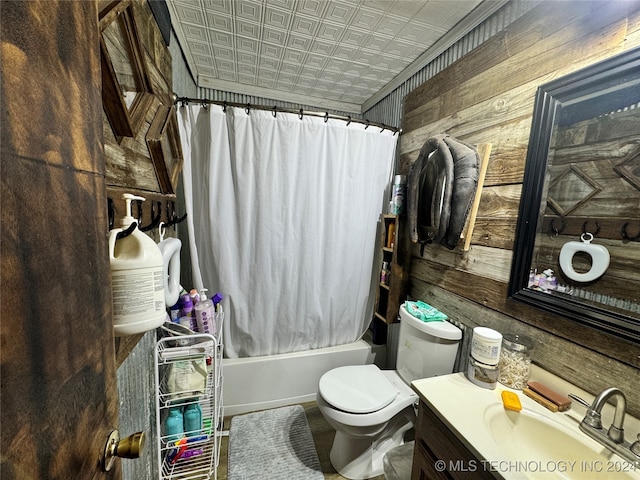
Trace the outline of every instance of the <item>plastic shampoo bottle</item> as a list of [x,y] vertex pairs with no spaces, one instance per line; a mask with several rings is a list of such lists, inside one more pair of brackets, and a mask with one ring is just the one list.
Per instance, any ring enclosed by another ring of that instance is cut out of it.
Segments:
[[173,407],[169,409],[168,415],[165,421],[165,434],[167,437],[167,442],[170,442],[178,440],[183,437],[184,429],[184,424],[183,415],[182,411],[180,407]]
[[195,436],[200,435],[202,428],[202,409],[198,403],[192,403],[187,406],[184,411],[184,428],[186,436]]
[[201,289],[200,300],[195,307],[197,326],[200,333],[215,335],[216,331],[215,324],[215,308],[213,302],[207,298],[205,293],[208,289]]

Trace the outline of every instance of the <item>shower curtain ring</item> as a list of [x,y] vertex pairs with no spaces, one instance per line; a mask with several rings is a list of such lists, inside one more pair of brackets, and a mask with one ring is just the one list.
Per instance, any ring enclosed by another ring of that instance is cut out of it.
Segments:
[[346,126],[350,126],[348,125],[350,124],[352,120],[351,116],[348,116],[348,120],[346,124]]
[[327,112],[325,112],[324,118],[324,122],[327,123],[329,118],[329,113]]
[[223,103],[223,108],[222,106],[223,112],[224,113],[226,113],[227,106],[227,102],[225,100]]
[[251,106],[250,103],[247,103],[245,109],[246,114],[249,115],[250,113]]
[[368,119],[364,119],[366,120],[366,126],[364,127],[365,131],[370,125],[370,121]]
[[303,118],[303,110],[302,107],[299,111],[298,116],[301,121]]
[[384,132],[384,131],[386,128],[385,124],[383,123],[382,122],[382,127],[380,131],[380,133]]
[[275,104],[273,107],[273,110],[272,114],[274,118],[277,118],[277,107]]

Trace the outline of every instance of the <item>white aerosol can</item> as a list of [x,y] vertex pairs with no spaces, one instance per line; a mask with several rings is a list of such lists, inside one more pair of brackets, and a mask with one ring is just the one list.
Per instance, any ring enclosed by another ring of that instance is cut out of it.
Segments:
[[163,255],[154,240],[138,229],[136,220],[131,214],[131,200],[143,200],[145,198],[126,193],[123,197],[126,205],[126,214],[121,221],[121,228],[111,229],[109,239],[109,250],[111,273],[114,332],[116,336],[132,335],[155,329],[163,324],[167,316],[165,305],[163,262]]

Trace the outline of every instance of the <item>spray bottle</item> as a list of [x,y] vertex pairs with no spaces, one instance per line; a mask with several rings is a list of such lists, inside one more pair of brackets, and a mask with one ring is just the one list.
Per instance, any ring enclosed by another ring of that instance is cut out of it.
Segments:
[[[125,193],[123,197],[126,205],[126,214],[121,221],[121,228],[110,230],[109,243],[109,250],[111,273],[114,332],[116,336],[132,335],[154,329],[162,325],[166,318],[163,270],[163,256],[155,241],[139,230],[135,219],[131,213],[131,200],[144,200],[144,198]],[[125,230],[131,232],[125,235],[120,234]]]

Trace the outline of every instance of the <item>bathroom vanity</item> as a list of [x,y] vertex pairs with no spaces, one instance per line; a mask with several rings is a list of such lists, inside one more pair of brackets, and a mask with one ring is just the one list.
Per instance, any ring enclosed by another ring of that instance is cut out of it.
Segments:
[[477,467],[482,467],[477,455],[464,443],[453,434],[450,429],[430,408],[421,398],[416,429],[416,435],[411,480],[422,480],[490,479],[502,477],[494,477],[490,472]]
[[[553,413],[517,390],[512,390],[499,384],[495,390],[484,389],[473,384],[461,373],[413,381],[412,386],[419,396],[420,402],[411,480],[468,479],[591,479],[640,480],[640,461],[634,464],[615,454],[580,430],[579,425],[587,410],[575,402],[569,411]],[[536,369],[539,376],[532,374],[532,378],[564,394],[575,393],[591,402],[592,396],[546,372]],[[517,394],[522,405],[522,411],[505,410],[501,398],[502,390],[509,390]],[[627,414],[625,421],[626,440],[633,441],[640,430],[640,422]],[[607,405],[601,422],[608,427],[613,416],[613,405]],[[626,392],[631,396],[637,392]]]

